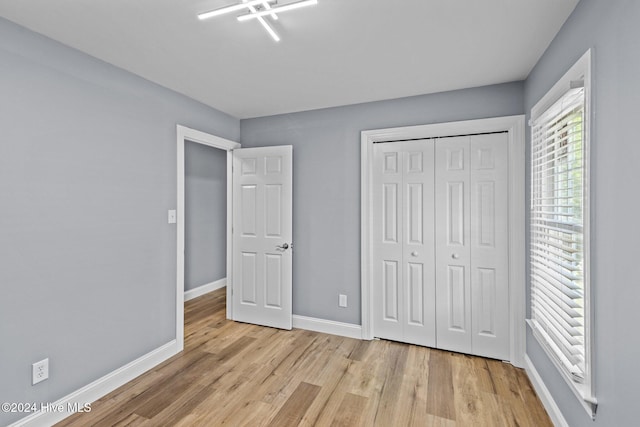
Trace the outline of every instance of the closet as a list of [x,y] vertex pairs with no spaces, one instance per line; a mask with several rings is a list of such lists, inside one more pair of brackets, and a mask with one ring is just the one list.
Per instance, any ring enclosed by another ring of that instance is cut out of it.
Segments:
[[379,143],[375,143],[372,180],[373,230],[372,236],[374,337],[387,339],[505,360],[509,359],[508,214],[508,137],[506,133],[486,134]]

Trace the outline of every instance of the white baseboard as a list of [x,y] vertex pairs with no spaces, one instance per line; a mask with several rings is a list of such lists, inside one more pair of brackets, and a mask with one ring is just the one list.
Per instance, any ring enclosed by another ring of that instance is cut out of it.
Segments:
[[226,286],[226,278],[223,278],[216,281],[202,285],[198,287],[184,292],[184,301],[187,301],[208,293]]
[[60,399],[49,406],[53,410],[45,411],[38,411],[10,425],[9,427],[31,427],[52,426],[74,413],[73,408],[83,408],[85,404],[92,403],[114,390],[156,366],[177,353],[177,340],[172,341],[148,353],[120,368]]
[[551,419],[555,427],[569,427],[569,425],[563,416],[558,406],[543,381],[529,357],[525,354],[524,358],[525,364],[525,369],[534,388]]
[[358,339],[362,339],[362,329],[361,325],[358,325],[327,320],[297,315],[293,315],[292,321],[293,327],[303,329],[324,333]]

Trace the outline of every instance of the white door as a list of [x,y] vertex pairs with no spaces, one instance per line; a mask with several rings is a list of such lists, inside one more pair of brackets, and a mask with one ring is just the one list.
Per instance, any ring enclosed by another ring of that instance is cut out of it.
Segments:
[[505,133],[439,139],[436,143],[435,153],[436,161],[436,282],[437,342],[439,348],[505,360],[509,359],[508,224],[507,146],[509,136]]
[[384,143],[375,145],[373,182],[374,190],[373,205],[374,231],[372,240],[374,255],[373,261],[374,299],[374,330],[377,337],[413,343],[428,346],[435,346],[434,253],[433,183],[434,145],[432,140]]
[[233,151],[233,314],[234,320],[291,330],[292,324],[292,146],[267,147],[238,149]]
[[374,336],[505,360],[509,359],[508,216],[507,133],[383,143],[374,145],[373,186],[373,228],[372,232],[373,270]]

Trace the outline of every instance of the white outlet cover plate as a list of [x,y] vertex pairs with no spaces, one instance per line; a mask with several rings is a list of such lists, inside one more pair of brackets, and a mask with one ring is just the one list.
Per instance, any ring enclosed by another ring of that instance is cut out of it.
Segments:
[[32,364],[32,384],[34,385],[49,378],[49,362],[48,358]]
[[168,213],[168,222],[169,224],[173,224],[176,223],[177,219],[177,214],[176,210],[169,210]]

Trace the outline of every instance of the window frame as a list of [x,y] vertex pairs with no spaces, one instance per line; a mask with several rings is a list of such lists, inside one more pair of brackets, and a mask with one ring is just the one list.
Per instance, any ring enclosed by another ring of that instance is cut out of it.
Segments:
[[[592,123],[591,88],[591,50],[588,50],[531,109],[529,125],[531,138],[531,150],[534,146],[534,123],[545,116],[555,103],[574,87],[576,81],[583,81],[584,87],[584,110],[582,127],[583,135],[583,154],[584,158],[583,175],[583,248],[584,317],[585,377],[582,383],[576,382],[567,372],[559,358],[533,320],[533,308],[530,304],[530,312],[531,318],[527,319],[527,323],[531,329],[534,337],[540,345],[589,415],[594,419],[597,408],[597,401],[595,397],[594,364],[594,336],[591,273],[591,253],[590,249],[591,235],[591,223],[590,219],[591,203],[591,185],[590,174],[591,170],[590,141],[593,127]],[[531,151],[530,182],[530,195],[533,196],[533,188],[535,184],[533,172],[533,152]],[[529,251],[528,256],[529,267],[532,265],[532,255]],[[528,223],[530,237],[531,233],[532,218],[530,217]],[[533,286],[529,291],[529,301],[532,301]],[[531,200],[529,209],[533,208]]]

